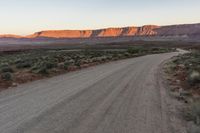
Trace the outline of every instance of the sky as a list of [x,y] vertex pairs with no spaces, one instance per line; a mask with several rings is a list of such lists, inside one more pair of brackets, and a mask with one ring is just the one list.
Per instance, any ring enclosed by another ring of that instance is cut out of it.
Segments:
[[38,31],[48,30],[75,29],[95,29],[111,27],[139,26],[151,24],[158,25],[184,24],[187,23],[200,23],[200,0],[0,0],[0,34],[11,34],[26,35],[31,34]]

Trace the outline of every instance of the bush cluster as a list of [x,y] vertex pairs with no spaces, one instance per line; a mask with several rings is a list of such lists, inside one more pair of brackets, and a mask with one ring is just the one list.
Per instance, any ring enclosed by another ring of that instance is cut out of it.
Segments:
[[[140,47],[132,47],[126,50],[110,50],[105,51],[103,50],[92,50],[88,49],[80,51],[76,51],[58,50],[60,49],[54,50],[36,50],[13,54],[2,56],[0,58],[0,69],[0,73],[5,73],[7,72],[12,73],[15,71],[20,71],[24,70],[36,73],[43,74],[48,74],[51,70],[55,68],[59,69],[63,69],[67,70],[69,66],[73,66],[80,67],[85,64],[92,63],[99,63],[108,61],[121,59],[133,57],[137,54],[141,54],[145,51],[151,53],[146,49],[148,48]],[[160,49],[158,49],[153,49],[149,51],[156,51]]]
[[8,81],[12,80],[13,75],[11,74],[13,73],[7,72],[1,74],[1,78],[6,81]]

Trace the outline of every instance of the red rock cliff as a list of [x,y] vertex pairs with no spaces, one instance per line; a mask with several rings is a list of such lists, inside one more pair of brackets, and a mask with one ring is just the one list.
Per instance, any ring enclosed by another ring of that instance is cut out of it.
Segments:
[[115,37],[134,36],[200,36],[200,24],[186,24],[184,25],[180,25],[162,26],[148,25],[140,27],[135,27],[115,28],[111,28],[95,30],[53,30],[37,32],[31,35],[24,37],[13,35],[0,35],[0,38],[39,38],[43,37],[52,38],[87,38],[106,37]]

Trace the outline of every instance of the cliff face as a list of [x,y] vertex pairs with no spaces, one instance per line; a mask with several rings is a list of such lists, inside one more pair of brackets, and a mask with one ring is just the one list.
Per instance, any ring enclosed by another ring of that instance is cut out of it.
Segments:
[[35,38],[42,37],[57,38],[87,38],[91,36],[92,32],[91,30],[86,30],[80,31],[82,30],[78,31],[80,30],[59,30],[61,31],[57,30],[58,31],[54,30],[54,31],[52,30],[50,31],[45,31],[37,32],[32,35],[27,36],[27,38]]
[[28,38],[32,39],[37,38],[88,38],[107,37],[115,37],[134,36],[160,36],[164,37],[163,36],[169,37],[167,36],[177,37],[179,36],[194,37],[192,36],[200,38],[200,24],[187,24],[183,25],[179,25],[163,26],[148,25],[140,27],[135,27],[115,28],[111,28],[95,30],[53,30],[37,32],[31,35],[23,37],[19,36],[11,35],[1,35],[0,38]]
[[0,35],[0,38],[22,38],[22,36],[15,35],[9,34],[3,34],[5,35]]
[[156,29],[157,34],[161,36],[190,36],[199,35],[200,33],[200,24],[190,24],[186,25],[180,25],[168,26],[164,26],[160,28]]
[[96,30],[56,30],[36,32],[35,34],[27,36],[29,38],[47,37],[52,38],[89,38],[94,37],[92,38],[99,37],[109,37],[132,36],[139,35],[137,36],[142,36],[155,35],[156,33],[154,30],[160,27],[157,26],[147,25],[148,26],[138,27],[134,27],[116,28],[111,28]]

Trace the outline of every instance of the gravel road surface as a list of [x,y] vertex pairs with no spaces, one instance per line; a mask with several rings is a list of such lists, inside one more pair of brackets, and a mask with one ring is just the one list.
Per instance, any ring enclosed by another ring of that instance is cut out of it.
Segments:
[[175,52],[173,53],[158,54],[117,61],[108,63],[55,77],[25,84],[0,92],[0,133],[171,133],[170,122],[168,116],[167,105],[165,101],[166,97],[165,91],[159,81],[159,76],[158,72],[159,66],[162,62],[182,52]]

